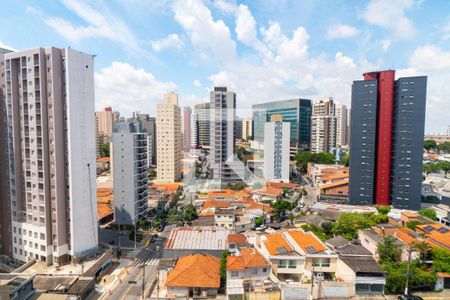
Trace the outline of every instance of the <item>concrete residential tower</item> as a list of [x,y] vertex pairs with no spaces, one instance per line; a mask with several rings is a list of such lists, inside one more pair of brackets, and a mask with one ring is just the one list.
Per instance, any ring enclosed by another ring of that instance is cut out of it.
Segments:
[[253,122],[252,118],[244,118],[242,122],[243,122],[242,127],[242,139],[248,140],[252,138],[253,136]]
[[163,103],[157,105],[157,181],[167,183],[179,181],[181,178],[181,169],[182,143],[180,126],[181,116],[180,108],[178,105],[178,95],[174,93],[165,94]]
[[13,257],[24,262],[31,257],[49,264],[55,262],[60,264],[89,254],[96,250],[98,245],[97,230],[96,187],[94,81],[93,56],[76,51],[70,48],[63,49],[51,48],[37,48],[31,50],[9,53],[5,57],[6,98],[9,130],[10,180],[13,246]]
[[11,215],[9,183],[8,135],[7,112],[6,98],[5,71],[4,54],[12,51],[0,48],[0,255],[12,256]]
[[337,120],[336,129],[336,146],[345,146],[349,145],[349,119],[350,121],[349,114],[349,110],[348,110],[346,105],[340,105],[336,110],[336,116]]
[[322,152],[330,152],[332,148],[336,147],[336,124],[335,105],[332,97],[327,97],[329,98],[320,99],[313,104],[313,108],[311,124],[311,152],[319,153]]
[[353,82],[352,91],[352,111],[350,173],[350,204],[368,204],[387,205],[391,204],[396,208],[416,210],[420,209],[421,195],[424,125],[425,117],[427,79],[425,76],[400,78],[395,81],[395,70],[365,73],[364,80]]
[[142,123],[144,131],[146,132],[147,138],[147,166],[156,165],[156,118],[149,116],[151,115],[135,112],[133,115],[133,122],[138,122]]
[[195,105],[192,120],[193,118],[193,130],[192,130],[195,142],[194,141],[193,146],[200,147],[210,147],[210,102],[206,103],[203,103]]
[[191,147],[191,121],[192,109],[189,107],[184,107],[183,110],[183,150],[189,150]]
[[114,204],[114,219],[116,224],[127,225],[134,225],[148,212],[148,183],[147,146],[147,134],[144,130],[142,123],[138,121],[132,122],[120,121],[115,124],[112,140],[113,154],[113,160]]
[[211,112],[210,117],[211,122],[210,141],[211,145],[210,158],[210,176],[212,180],[212,185],[216,187],[224,188],[230,183],[242,180],[244,171],[244,164],[234,161],[234,134],[236,99],[236,95],[233,91],[228,91],[226,87],[214,87],[214,90],[210,92],[210,108]]
[[282,115],[271,115],[271,122],[267,122],[265,125],[264,148],[264,176],[267,181],[272,181],[289,182],[289,156],[290,134],[290,122],[282,122]]

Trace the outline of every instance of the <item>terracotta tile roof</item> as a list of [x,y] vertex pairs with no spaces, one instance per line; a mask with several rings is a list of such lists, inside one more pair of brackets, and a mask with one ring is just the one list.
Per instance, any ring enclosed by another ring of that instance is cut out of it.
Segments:
[[347,179],[348,180],[343,180],[330,183],[321,185],[320,188],[321,190],[331,188],[349,184],[349,180]]
[[213,211],[207,210],[205,210],[201,212],[200,215],[201,216],[205,217],[210,216],[215,216],[215,212]]
[[411,218],[418,217],[418,214],[414,212],[407,210],[401,213],[407,217]]
[[183,185],[180,183],[153,183],[151,186],[151,188],[155,188],[161,191],[167,192],[166,193],[167,195],[171,195],[181,187]]
[[323,243],[311,232],[305,232],[301,230],[289,230],[288,233],[294,240],[303,251],[307,254],[311,254],[325,251],[327,249]]
[[286,188],[291,189],[295,189],[299,187],[298,185],[293,183],[275,182],[266,182],[266,186],[269,187],[277,188],[281,189]]
[[333,173],[331,174],[324,174],[321,178],[322,181],[327,181],[337,179],[349,178],[349,174],[347,173]]
[[259,194],[271,196],[280,196],[283,192],[283,190],[278,188],[268,187],[266,187],[266,188],[255,191],[254,193]]
[[113,214],[113,209],[105,203],[97,203],[97,211],[98,219],[100,220],[112,214]]
[[401,228],[395,232],[395,236],[402,241],[407,244],[410,245],[413,243],[417,243],[420,241],[413,235],[417,234],[412,230],[408,228]]
[[349,172],[349,168],[347,167],[340,167],[336,168],[328,167],[329,168],[324,168],[320,170],[322,174],[336,173]]
[[231,204],[230,202],[221,201],[212,199],[208,199],[208,200],[204,202],[203,207],[203,209],[214,208],[228,208],[232,205]]
[[433,243],[438,245],[447,249],[450,249],[450,228],[442,224],[435,223],[433,224],[428,224],[418,225],[416,228],[420,231],[426,234],[426,239]]
[[223,190],[209,191],[208,193],[208,197],[232,197],[236,194],[235,193],[234,191],[230,189],[225,189],[227,190]]
[[436,273],[439,278],[450,278],[450,274],[439,272]]
[[248,268],[264,268],[269,266],[268,262],[264,258],[259,252],[254,249],[248,248],[244,248],[240,250],[240,256],[227,256],[227,270],[232,271],[240,270],[244,270]]
[[245,236],[237,233],[238,234],[229,234],[227,238],[227,242],[229,243],[242,244],[246,244],[247,242],[247,240]]
[[[273,233],[275,234],[270,234],[266,236],[267,238],[264,244],[266,248],[270,255],[280,255],[292,253],[293,251],[291,247],[285,239],[282,233]],[[286,253],[280,253],[280,249],[284,249]]]
[[97,158],[96,161],[99,162],[108,162],[110,161],[110,157],[99,157],[101,158]]
[[253,202],[248,204],[247,209],[260,209],[265,213],[269,213],[273,211],[274,210],[271,206],[261,203]]
[[220,288],[220,259],[212,256],[201,254],[196,254],[179,258],[174,268],[168,273],[165,285],[167,287],[190,287],[213,288]]

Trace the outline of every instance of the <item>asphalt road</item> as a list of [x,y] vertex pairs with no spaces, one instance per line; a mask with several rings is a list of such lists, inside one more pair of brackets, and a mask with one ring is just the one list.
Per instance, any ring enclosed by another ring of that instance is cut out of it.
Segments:
[[[147,292],[149,285],[156,277],[164,243],[165,239],[164,237],[159,237],[155,242],[144,248],[137,254],[128,274],[122,282],[116,287],[108,298],[111,299],[139,299],[142,295],[142,284],[143,272],[145,269],[144,285]],[[164,236],[165,232],[160,233]]]

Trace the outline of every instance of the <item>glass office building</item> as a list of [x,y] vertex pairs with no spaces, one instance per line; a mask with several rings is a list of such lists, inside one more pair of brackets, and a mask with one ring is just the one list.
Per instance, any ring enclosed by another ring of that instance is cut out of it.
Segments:
[[312,101],[308,99],[292,99],[288,100],[277,101],[254,105],[252,105],[254,126],[254,140],[264,143],[264,129],[265,123],[270,121],[272,115],[281,115],[284,122],[290,122],[290,143],[291,151],[306,151],[311,149],[311,125]]

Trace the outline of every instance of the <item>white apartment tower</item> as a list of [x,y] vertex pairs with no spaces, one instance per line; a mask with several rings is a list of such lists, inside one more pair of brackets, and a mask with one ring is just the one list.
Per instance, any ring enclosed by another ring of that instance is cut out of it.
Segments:
[[266,180],[268,181],[289,182],[289,167],[290,145],[290,122],[282,122],[282,115],[271,115],[271,122],[265,123],[264,130],[264,175]]
[[347,105],[340,105],[336,110],[336,119],[337,117],[336,124],[336,145],[340,147],[341,146],[345,146],[349,145],[349,112],[346,106]]
[[12,220],[13,257],[24,262],[32,257],[39,261],[61,264],[84,256],[96,251],[98,244],[97,232],[96,183],[94,96],[93,56],[76,51],[70,48],[63,49],[51,48],[37,48],[31,50],[8,53],[4,56],[5,70],[9,144],[11,212]]
[[214,187],[223,188],[230,183],[242,180],[244,175],[244,167],[242,163],[238,162],[234,159],[234,134],[236,99],[236,95],[233,91],[228,91],[226,87],[214,87],[214,90],[210,92],[210,160],[210,173],[211,183]]
[[322,98],[318,100],[313,104],[313,108],[311,122],[311,152],[319,153],[322,152],[330,152],[332,148],[336,147],[336,124],[337,122],[335,112],[335,105],[332,97]]
[[181,180],[181,162],[182,150],[181,125],[181,111],[178,105],[178,95],[175,93],[169,93],[164,96],[164,102],[157,105],[157,124],[156,128],[157,132],[157,181],[165,183],[175,182]]
[[120,121],[115,124],[112,137],[113,157],[113,167],[114,171],[113,175],[114,189],[114,219],[116,224],[125,225],[135,225],[148,211],[148,192],[147,135],[141,122],[137,121]]

